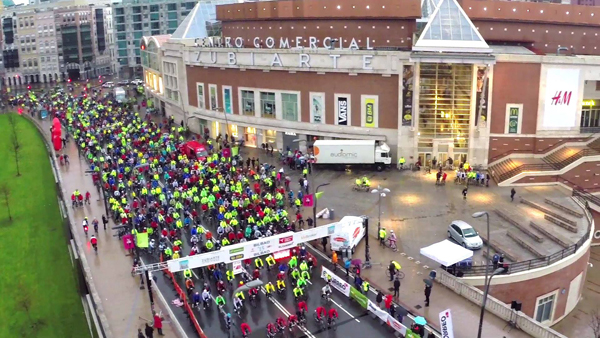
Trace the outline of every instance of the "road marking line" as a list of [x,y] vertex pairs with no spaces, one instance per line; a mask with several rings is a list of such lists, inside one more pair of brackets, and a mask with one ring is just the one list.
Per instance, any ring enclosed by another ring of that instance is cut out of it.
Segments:
[[360,323],[360,321],[358,319],[345,309],[342,306],[332,299],[330,300],[336,305],[343,311],[347,314],[357,322]]
[[[284,315],[289,316],[290,314],[283,306],[282,304],[281,304],[276,300],[272,297],[268,298],[274,305],[278,307],[280,311],[282,311]],[[310,338],[316,338],[307,328],[297,325],[298,328]],[[261,292],[266,295],[266,291],[262,286],[261,288]],[[307,320],[308,323],[308,317],[306,320]]]

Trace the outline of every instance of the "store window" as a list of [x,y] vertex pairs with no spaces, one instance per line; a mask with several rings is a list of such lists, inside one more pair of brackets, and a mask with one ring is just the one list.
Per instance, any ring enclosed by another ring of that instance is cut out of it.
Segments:
[[554,293],[543,298],[542,297],[538,298],[536,309],[536,321],[541,323],[552,320],[552,314],[554,306],[555,298],[556,294]]
[[298,94],[293,94],[283,93],[281,94],[282,100],[282,116],[283,120],[294,121],[298,121]]
[[580,127],[585,128],[595,128],[600,127],[600,107],[595,104],[600,104],[600,100],[584,100],[582,109]]
[[205,109],[205,103],[204,84],[202,83],[197,83],[197,93],[198,107],[202,109]]
[[245,140],[246,146],[256,147],[256,129],[252,127],[246,127],[245,130]]
[[273,130],[266,130],[265,133],[265,139],[266,143],[272,146],[274,147],[272,148],[277,148],[276,145],[276,134],[277,132]]
[[247,115],[254,116],[255,114],[254,93],[254,91],[252,91],[242,90],[241,92],[243,112],[243,115]]
[[233,139],[237,140],[239,138],[238,127],[237,125],[229,125],[229,134]]
[[275,93],[269,92],[261,92],[260,94],[261,106],[261,116],[267,118],[275,118],[276,116]]

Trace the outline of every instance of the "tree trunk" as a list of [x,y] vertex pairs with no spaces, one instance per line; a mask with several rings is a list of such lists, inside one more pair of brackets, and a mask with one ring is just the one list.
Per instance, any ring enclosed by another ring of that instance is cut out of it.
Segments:
[[6,196],[6,205],[8,212],[9,220],[12,221],[12,216],[11,214],[10,205],[8,200],[8,196]]
[[16,149],[15,149],[15,159],[17,172],[17,176],[21,176],[20,171],[19,160],[18,156],[19,156],[18,152],[20,151]]

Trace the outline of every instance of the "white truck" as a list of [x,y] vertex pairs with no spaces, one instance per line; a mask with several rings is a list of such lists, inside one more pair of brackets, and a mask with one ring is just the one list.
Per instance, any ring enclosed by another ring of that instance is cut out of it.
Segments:
[[114,90],[114,92],[115,100],[120,103],[122,103],[124,102],[126,98],[126,94],[125,90],[121,87],[116,87]]
[[385,142],[373,140],[315,140],[313,147],[313,151],[316,165],[359,166],[357,165],[367,166],[371,166],[378,171],[382,171],[383,169],[391,164],[390,148]]
[[338,231],[337,231],[330,236],[330,245],[332,251],[341,251],[345,249],[350,249],[353,254],[356,247],[365,235],[364,218],[357,216],[345,216],[338,222],[344,226]]

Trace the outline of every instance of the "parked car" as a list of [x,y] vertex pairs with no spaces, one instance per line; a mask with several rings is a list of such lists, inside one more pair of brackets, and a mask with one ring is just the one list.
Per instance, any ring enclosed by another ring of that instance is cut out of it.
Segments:
[[460,245],[468,249],[472,249],[473,250],[482,248],[483,242],[478,233],[473,227],[464,221],[456,220],[451,223],[448,228],[448,237],[453,239]]
[[102,84],[102,87],[106,88],[110,88],[114,87],[114,83],[109,81],[110,82],[104,82],[106,83]]
[[140,79],[135,79],[131,81],[131,84],[138,86],[143,84],[143,81]]
[[129,83],[129,81],[127,80],[122,80],[117,83],[120,85],[128,85]]

